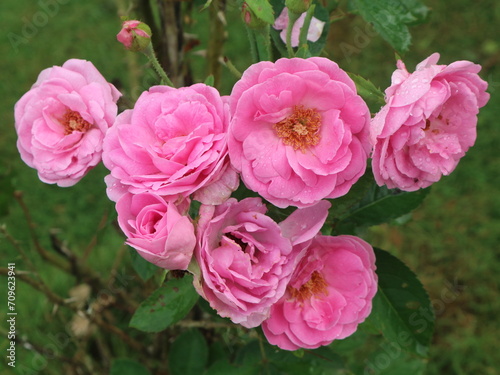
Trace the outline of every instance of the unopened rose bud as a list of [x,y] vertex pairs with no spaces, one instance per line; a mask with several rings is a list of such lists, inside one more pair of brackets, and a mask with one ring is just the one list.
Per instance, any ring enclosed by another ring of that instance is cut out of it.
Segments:
[[312,2],[312,0],[285,0],[285,7],[286,7],[292,12],[296,14],[301,14],[307,11],[309,8]]
[[147,46],[151,43],[151,31],[150,27],[146,24],[142,22],[135,20],[128,20],[123,22],[121,31],[117,35],[117,40],[124,45],[126,49],[134,52],[141,51],[145,50]]
[[253,29],[259,29],[267,25],[267,23],[256,16],[255,14],[250,7],[245,1],[242,6],[242,11],[241,15],[243,20],[247,26]]

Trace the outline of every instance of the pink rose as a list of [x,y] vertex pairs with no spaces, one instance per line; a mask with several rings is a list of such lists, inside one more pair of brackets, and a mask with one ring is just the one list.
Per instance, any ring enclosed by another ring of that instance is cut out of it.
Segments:
[[229,152],[232,163],[247,187],[278,207],[296,206],[305,207],[325,198],[334,198],[344,195],[365,171],[371,147],[368,137],[369,111],[367,105],[356,93],[355,84],[337,64],[325,58],[314,57],[307,59],[280,59],[274,63],[266,61],[260,62],[249,67],[234,87],[231,96],[231,110],[233,115],[229,132]]
[[102,147],[104,136],[114,121],[117,113],[117,100],[121,95],[113,85],[107,82],[91,62],[83,60],[72,59],[65,62],[62,67],[56,66],[43,70],[30,90],[22,96],[15,106],[15,126],[18,136],[17,146],[23,161],[29,166],[36,169],[41,181],[63,187],[72,186],[85,176],[87,172],[101,161]]
[[[107,178],[108,194],[112,200],[116,200],[125,190],[135,194],[149,192],[164,196],[178,196],[187,197],[194,192],[203,203],[216,204],[222,203],[238,185],[239,180],[236,173],[229,165],[226,134],[229,118],[228,106],[215,89],[203,84],[197,84],[177,89],[166,86],[156,86],[141,95],[137,101],[133,110],[126,111],[119,115],[114,125],[107,134],[104,146],[103,162],[111,173],[111,178]],[[225,181],[218,185],[221,189],[216,195],[213,190],[208,194],[198,191],[222,179]]]
[[489,99],[489,94],[485,92],[487,85],[477,74],[482,67],[467,61],[458,61],[448,65],[436,65],[440,55],[436,53],[417,65],[415,73],[410,74],[401,60],[397,62],[398,69],[393,73],[392,84],[386,91],[386,104],[372,120],[370,137],[374,145],[372,168],[377,184],[408,191],[412,191],[429,186],[440,179],[442,175],[448,175],[453,171],[464,154],[475,142],[478,109],[485,105]]
[[189,207],[189,201],[184,201],[178,207],[171,201],[166,201],[160,196],[149,193],[144,193],[135,195],[127,193],[120,198],[116,205],[119,226],[127,237],[126,243],[136,249],[141,256],[148,261],[162,268],[170,270],[186,270],[192,257],[196,241],[193,225],[189,217],[182,215]]
[[150,27],[146,24],[137,20],[127,20],[122,23],[122,28],[117,35],[117,40],[124,45],[126,49],[133,51],[141,51],[145,49],[151,42],[151,37],[152,33]]
[[[313,42],[318,41],[323,31],[325,23],[314,17],[312,17],[307,34],[307,40]],[[286,43],[286,39],[287,29],[289,21],[288,14],[288,10],[285,6],[272,27],[277,30],[281,30],[280,36],[283,42]],[[299,41],[300,32],[304,24],[306,13],[303,13],[295,22],[292,29],[291,42],[291,47],[298,47]]]
[[263,331],[270,343],[286,350],[296,350],[300,348],[312,349],[329,344],[334,340],[344,338],[354,333],[359,325],[371,312],[373,298],[377,290],[377,276],[375,272],[375,257],[372,246],[357,237],[345,235],[335,237],[318,235],[313,241],[293,275],[285,294],[271,309],[270,316],[262,325]]
[[195,253],[202,275],[195,279],[195,286],[197,290],[221,316],[228,317],[234,322],[249,328],[258,326],[268,315],[271,305],[278,301],[284,293],[289,280],[308,243],[318,232],[326,219],[330,203],[324,200],[312,207],[297,210],[279,225],[266,215],[266,207],[259,198],[247,198],[239,202],[232,198],[219,206],[201,206],[197,235],[198,244]]

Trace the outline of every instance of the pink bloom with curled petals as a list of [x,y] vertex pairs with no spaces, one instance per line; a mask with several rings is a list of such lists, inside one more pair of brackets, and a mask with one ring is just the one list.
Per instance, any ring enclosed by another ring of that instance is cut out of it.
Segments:
[[371,147],[368,136],[370,115],[367,105],[357,93],[354,82],[337,64],[326,58],[314,57],[307,59],[296,58],[290,59],[282,58],[275,62],[263,61],[249,67],[234,87],[230,98],[232,118],[229,131],[229,151],[231,162],[248,188],[259,193],[262,197],[278,207],[296,206],[305,207],[313,204],[324,198],[335,198],[346,194],[354,183],[364,174]]
[[[108,196],[115,201],[125,192],[136,194],[147,192],[172,198],[181,197],[187,198],[192,194],[204,204],[220,204],[237,188],[239,181],[237,173],[230,165],[227,153],[227,130],[229,119],[229,106],[214,88],[203,84],[196,84],[189,87],[175,88],[164,86],[154,86],[140,96],[133,109],[122,112],[107,135],[104,144],[103,162],[110,171],[110,175],[106,179],[108,186]],[[216,183],[218,189],[203,190]]]
[[286,350],[296,350],[300,348],[314,349],[329,344],[336,339],[342,339],[354,333],[359,325],[371,312],[373,298],[377,290],[377,276],[375,272],[375,257],[372,246],[357,237],[345,235],[335,236],[319,236],[315,237],[293,275],[284,295],[271,309],[270,316],[262,325],[264,333],[270,343]]
[[36,169],[41,181],[63,187],[72,186],[82,179],[89,171],[101,161],[101,157],[104,137],[108,129],[113,123],[117,114],[117,107],[116,103],[121,95],[117,89],[105,79],[91,62],[77,59],[70,59],[61,66],[56,66],[43,70],[30,90],[22,96],[15,106],[15,127],[18,135],[17,146],[23,161],[29,166]]
[[478,76],[481,66],[468,61],[458,61],[448,65],[437,65],[439,54],[435,53],[417,65],[416,71],[410,74],[401,60],[397,62],[398,69],[393,73],[391,86],[386,89],[386,104],[374,118],[371,123],[371,139],[374,146],[372,167],[377,184],[408,191],[412,191],[429,186],[440,179],[442,175],[449,175],[455,168],[468,149],[475,143],[476,135],[477,116],[479,109],[489,101],[489,94],[485,92],[488,84]]
[[170,270],[186,270],[192,257],[196,241],[193,223],[189,217],[183,214],[189,207],[189,201],[184,201],[177,205],[172,201],[168,201],[157,195],[149,193],[134,194],[126,193],[120,197],[116,205],[119,226],[127,237],[126,243],[135,249],[143,258],[159,267]]
[[238,323],[248,328],[255,327],[268,317],[270,307],[283,295],[295,267],[300,260],[311,239],[317,234],[326,219],[330,203],[326,201],[322,201],[311,207],[296,210],[285,220],[279,224],[266,215],[266,207],[260,198],[247,198],[239,202],[232,197],[220,206],[201,205],[197,233],[197,247],[194,253],[202,274],[195,278],[195,286],[197,290],[221,316],[230,318],[234,323]]

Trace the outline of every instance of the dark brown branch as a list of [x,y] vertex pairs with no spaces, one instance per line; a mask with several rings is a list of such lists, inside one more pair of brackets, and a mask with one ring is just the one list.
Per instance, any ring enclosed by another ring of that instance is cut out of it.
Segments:
[[30,212],[23,199],[23,195],[21,191],[15,191],[14,196],[22,210],[28,225],[29,231],[33,242],[35,246],[35,248],[42,258],[46,260],[50,263],[57,267],[66,272],[70,272],[70,268],[69,264],[62,259],[58,257],[44,249],[40,242],[37,234],[35,229],[36,227],[32,219]]
[[[105,330],[115,335],[131,347],[139,351],[145,351],[145,346],[132,338],[119,328],[112,325],[105,321],[99,315],[91,314],[84,314],[89,320]],[[81,311],[72,304],[66,303],[64,299],[52,292],[46,285],[41,282],[34,280],[25,274],[17,272],[16,274],[16,278],[21,280],[44,294],[49,300],[55,304],[65,307],[77,313],[81,313]],[[8,275],[9,271],[7,268],[0,268],[0,275]]]

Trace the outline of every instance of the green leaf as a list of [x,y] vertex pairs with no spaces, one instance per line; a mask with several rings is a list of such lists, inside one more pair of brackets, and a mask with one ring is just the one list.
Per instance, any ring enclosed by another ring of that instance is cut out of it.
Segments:
[[180,320],[191,310],[199,297],[192,284],[192,275],[186,274],[182,279],[172,279],[151,294],[138,308],[132,318],[129,325],[142,331],[147,332],[159,332]]
[[213,75],[209,75],[205,80],[204,84],[208,86],[209,86],[213,87],[214,85],[214,77]]
[[273,9],[271,5],[268,0],[246,0],[246,2],[249,7],[256,16],[263,21],[271,25],[274,23],[274,14]]
[[357,92],[367,103],[369,107],[372,112],[378,112],[381,106],[385,105],[384,93],[379,89],[370,81],[358,75],[352,73],[348,73],[350,77],[354,82],[356,86]]
[[[414,192],[405,192],[398,189],[389,189],[384,186],[379,187],[372,179],[364,196],[360,199],[360,194],[349,198],[350,193],[344,198],[338,202],[333,200],[330,220],[333,221],[335,233],[340,234],[351,234],[355,233],[357,228],[376,225],[396,219],[410,212],[419,206],[431,189],[424,189]],[[360,192],[367,188],[367,181],[368,177],[359,180],[355,186],[361,182],[363,183],[353,193]],[[336,207],[340,204],[340,210]]]
[[212,364],[208,370],[204,375],[259,375],[261,372],[258,364],[252,364],[238,365],[230,364],[227,359],[221,359]]
[[149,262],[140,256],[134,248],[130,248],[130,254],[133,268],[142,280],[146,281],[154,275],[154,273],[160,268],[155,265]]
[[312,57],[312,55],[309,50],[307,43],[299,48],[295,54],[295,57],[306,59],[307,58]]
[[426,365],[426,360],[409,354],[402,351],[398,346],[392,343],[387,345],[382,344],[382,349],[374,352],[366,359],[364,371],[365,374],[390,375],[399,375],[404,374],[419,375],[423,375]]
[[413,272],[401,261],[389,253],[383,250],[375,249],[378,283],[378,291],[373,301],[373,307],[369,319],[373,324],[384,336],[394,351],[408,351],[427,358],[434,327],[434,314],[430,300],[424,288]]
[[417,0],[402,1],[398,0],[354,0],[354,3],[363,18],[368,22],[372,23],[376,31],[400,53],[406,52],[409,48],[411,41],[411,37],[407,25],[423,22],[427,16],[428,8]]
[[151,375],[148,369],[139,363],[135,361],[128,359],[115,359],[112,363],[110,371],[110,375]]
[[209,8],[213,0],[207,0],[203,7],[199,10],[202,11],[203,11]]
[[200,375],[204,371],[208,361],[208,345],[203,335],[196,329],[192,329],[182,333],[174,342],[171,347],[169,355],[169,367],[171,375]]

